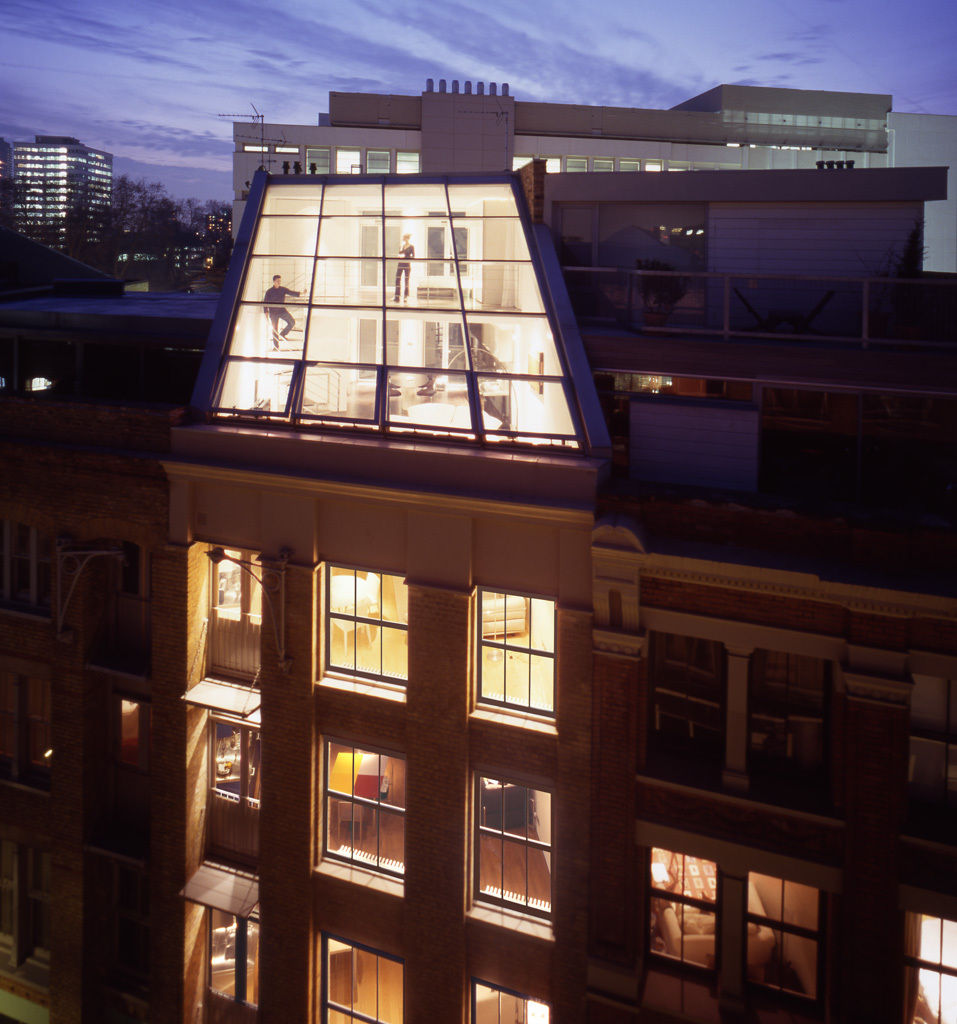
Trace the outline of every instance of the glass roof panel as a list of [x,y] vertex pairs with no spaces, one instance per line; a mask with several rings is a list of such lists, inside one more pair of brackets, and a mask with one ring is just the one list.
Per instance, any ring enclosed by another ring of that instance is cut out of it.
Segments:
[[381,308],[383,299],[383,269],[381,259],[351,259],[331,258],[316,260],[312,302],[317,305],[373,306]]
[[422,183],[390,184],[385,187],[385,197],[384,201],[386,214],[390,216],[413,217],[449,214],[444,184]]
[[468,313],[467,317],[473,368],[480,371],[540,376],[562,376],[562,370],[550,327],[545,317],[526,317]]
[[[282,287],[288,289],[288,293],[275,297],[281,299],[281,304],[306,304],[309,299],[310,277],[312,270],[312,259],[304,257],[292,257],[259,256],[250,258],[242,294],[243,301],[265,301],[266,291],[274,287]],[[277,283],[274,279],[277,275],[281,278]]]
[[298,217],[280,216],[261,218],[253,249],[254,254],[271,255],[310,255],[315,255],[318,220],[312,217],[304,216]]
[[530,255],[522,223],[516,218],[474,218],[452,217],[452,223],[456,241],[456,250],[460,259],[530,261]]
[[370,369],[351,366],[319,364],[305,367],[301,415],[306,418],[331,419],[338,421],[354,421],[358,423],[375,423],[376,416],[377,372],[375,368]]
[[465,349],[462,313],[454,314],[439,312],[429,313],[426,318],[420,311],[399,312],[389,309],[386,318],[386,360],[389,365],[464,371],[468,369],[467,356]]
[[229,360],[226,365],[218,408],[225,410],[238,410],[264,416],[285,418],[288,413],[288,400],[296,363],[267,363],[239,360]]
[[438,437],[575,446],[577,423],[548,306],[540,290],[514,186],[504,182],[449,184],[453,214],[448,213],[445,182],[345,180],[304,185],[269,178],[220,368],[215,408],[220,414]]
[[263,215],[276,215],[280,214],[319,217],[322,194],[322,186],[318,184],[314,185],[292,185],[282,189],[270,189],[267,193],[263,207]]
[[466,309],[505,312],[546,313],[532,263],[480,262],[470,260],[466,263],[460,260],[461,282]]
[[363,216],[339,217],[323,216],[319,236],[318,256],[382,256],[382,222],[380,216],[368,214]]
[[518,212],[511,187],[503,183],[491,183],[487,184],[448,184],[449,203],[454,215],[473,217],[492,216],[505,216],[518,217]]
[[382,205],[382,185],[373,183],[358,183],[354,184],[333,184],[326,187],[323,199],[322,216],[347,215],[362,215],[371,213],[381,217]]
[[315,309],[311,311],[306,356],[311,361],[373,364],[382,363],[382,321],[381,312],[374,310],[346,308],[342,309]]

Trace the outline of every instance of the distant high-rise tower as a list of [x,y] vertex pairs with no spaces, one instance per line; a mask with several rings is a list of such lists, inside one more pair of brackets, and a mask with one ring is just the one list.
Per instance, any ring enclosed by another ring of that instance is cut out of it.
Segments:
[[13,148],[14,176],[17,183],[16,221],[18,230],[49,244],[60,245],[66,240],[68,214],[82,212],[88,216],[92,232],[98,218],[110,209],[112,188],[112,154],[88,148],[75,138],[62,136],[36,136],[34,142],[15,142]]

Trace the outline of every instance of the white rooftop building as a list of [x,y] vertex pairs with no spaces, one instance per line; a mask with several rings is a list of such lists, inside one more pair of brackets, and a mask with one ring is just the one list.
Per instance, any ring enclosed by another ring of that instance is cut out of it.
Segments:
[[[272,173],[399,173],[494,172],[516,168],[534,158],[546,159],[549,172],[651,172],[696,170],[793,169],[855,165],[859,168],[957,165],[957,117],[893,112],[891,95],[721,85],[668,110],[516,101],[507,84],[430,81],[419,96],[330,92],[328,113],[320,113],[316,125],[234,123],[234,225],[238,225],[253,175],[260,167]],[[951,168],[947,200],[928,203],[925,216],[926,270],[957,272],[957,181]]]

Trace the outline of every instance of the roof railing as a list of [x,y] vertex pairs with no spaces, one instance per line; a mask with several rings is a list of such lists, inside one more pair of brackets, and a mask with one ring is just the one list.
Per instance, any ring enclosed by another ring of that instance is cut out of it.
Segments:
[[728,338],[761,338],[810,340],[864,347],[883,345],[957,346],[957,277],[925,277],[917,279],[762,273],[727,273],[679,270],[565,266],[563,271],[574,310],[582,325],[609,325],[632,332]]

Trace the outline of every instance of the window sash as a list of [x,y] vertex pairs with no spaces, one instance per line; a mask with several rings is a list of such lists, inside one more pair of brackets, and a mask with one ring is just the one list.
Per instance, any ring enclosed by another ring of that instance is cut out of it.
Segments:
[[[474,888],[476,900],[544,918],[550,918],[553,910],[553,853],[551,842],[528,834],[531,825],[530,806],[532,795],[547,799],[549,835],[554,835],[552,793],[499,778],[477,775],[475,782],[475,827]],[[532,893],[535,885],[529,863],[529,851],[543,855],[548,879],[547,896]],[[495,803],[485,798],[486,792],[494,792],[496,787],[500,795],[499,810],[501,826],[489,825],[483,818],[489,809],[495,811]],[[521,832],[515,828],[516,791],[523,807]],[[511,869],[506,868],[506,860],[511,861]],[[535,817],[539,810],[536,798]]]
[[556,713],[557,667],[557,604],[553,599],[481,586],[478,592],[477,610],[478,668],[478,698],[479,702],[522,712],[553,717]]
[[404,687],[408,679],[408,589],[403,577],[394,573],[329,563],[325,575],[325,667],[328,672],[346,674]]
[[[328,738],[325,742],[324,771],[324,827],[323,847],[325,854],[377,872],[402,877],[405,870],[405,784],[406,759],[401,755],[357,747]],[[360,784],[365,790],[370,790],[370,775],[361,768],[372,765],[365,758],[376,759],[371,795],[358,791]],[[371,817],[374,843],[362,838],[363,821]],[[397,826],[401,833],[401,850],[392,842],[386,842],[387,836]],[[342,842],[343,817],[349,822],[348,842]],[[401,802],[390,799],[400,785],[403,797]],[[338,846],[334,845],[332,834],[334,817]],[[357,814],[358,807],[367,809],[361,816]],[[358,842],[356,836],[357,821],[360,829]]]

